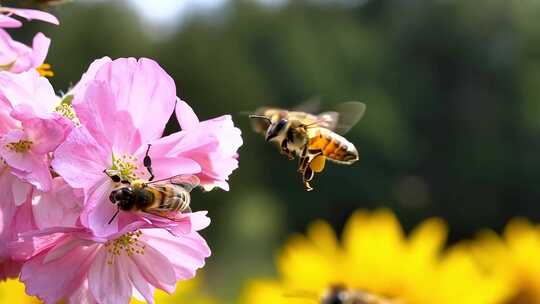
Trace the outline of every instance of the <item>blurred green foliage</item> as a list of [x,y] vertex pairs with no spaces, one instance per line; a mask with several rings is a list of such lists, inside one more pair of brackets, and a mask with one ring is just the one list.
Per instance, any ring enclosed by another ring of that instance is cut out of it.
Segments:
[[[61,21],[60,28],[36,23],[11,32],[19,39],[28,41],[37,29],[54,39],[49,57],[57,76],[51,80],[57,89],[66,89],[80,77],[92,60],[105,55],[113,57],[144,56],[157,60],[175,79],[179,96],[189,102],[202,119],[230,112],[243,132],[245,143],[240,152],[240,168],[231,176],[231,192],[216,191],[208,194],[195,194],[194,209],[208,209],[214,222],[205,232],[214,253],[206,269],[209,287],[219,295],[233,298],[244,278],[272,273],[272,259],[279,245],[291,232],[300,231],[314,218],[325,218],[339,229],[349,214],[357,208],[392,207],[408,228],[427,216],[442,216],[451,226],[451,240],[470,236],[481,227],[500,228],[510,217],[519,216],[540,220],[540,189],[538,182],[540,143],[540,2],[531,0],[427,1],[414,0],[324,1],[293,0],[281,7],[264,7],[252,1],[231,1],[215,13],[194,15],[165,38],[153,36],[147,24],[124,1],[92,2],[79,1],[51,8]],[[368,105],[366,116],[347,136],[360,150],[361,161],[349,167],[331,165],[314,180],[315,192],[305,193],[296,172],[296,162],[290,162],[251,131],[247,116],[240,114],[263,105],[291,107],[313,96],[322,97],[324,111],[343,101],[360,100]],[[177,127],[172,121],[169,132]]]

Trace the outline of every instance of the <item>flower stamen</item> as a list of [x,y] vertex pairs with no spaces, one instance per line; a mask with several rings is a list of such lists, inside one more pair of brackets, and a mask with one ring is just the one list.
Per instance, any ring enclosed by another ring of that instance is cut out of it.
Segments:
[[131,182],[138,179],[138,175],[135,173],[138,169],[137,163],[138,159],[125,153],[122,157],[118,158],[113,155],[112,158],[113,165],[112,165],[111,169],[106,170],[107,175],[112,176],[118,176],[122,180]]
[[76,126],[80,126],[80,122],[76,115],[76,114],[72,105],[73,95],[68,95],[64,96],[59,105],[56,106],[54,111],[58,113],[72,121]]
[[129,257],[135,254],[139,254],[144,255],[146,245],[142,244],[139,239],[142,235],[142,231],[138,230],[133,232],[129,232],[114,240],[107,241],[105,244],[105,247],[110,255],[107,264],[112,265],[114,258],[120,256],[123,252]]
[[46,77],[52,77],[54,76],[54,72],[51,69],[51,65],[47,63],[44,63],[42,64],[36,68],[36,69],[41,76]]
[[24,153],[28,151],[32,146],[33,142],[29,140],[19,140],[21,141],[6,144],[5,147],[10,150],[17,153]]

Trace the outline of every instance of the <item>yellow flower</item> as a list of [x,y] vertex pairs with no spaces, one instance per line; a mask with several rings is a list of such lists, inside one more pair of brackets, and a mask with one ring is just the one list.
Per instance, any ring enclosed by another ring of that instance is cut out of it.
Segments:
[[277,259],[280,280],[265,280],[253,281],[246,287],[240,302],[244,304],[307,304],[322,303],[322,296],[333,287],[340,286],[346,287],[349,291],[358,293],[363,292],[386,299],[385,303],[426,304],[495,304],[502,297],[496,290],[498,281],[494,280],[477,267],[472,256],[456,250],[443,255],[443,249],[447,233],[446,225],[439,219],[433,218],[422,223],[407,237],[395,216],[388,210],[381,210],[373,212],[356,211],[345,225],[341,245],[331,227],[326,222],[318,221],[309,226],[306,236],[299,235],[291,238]]
[[[186,281],[182,281],[178,283],[175,292],[171,295],[161,290],[156,290],[154,295],[155,303],[162,304],[182,304],[186,303],[195,304],[217,304],[218,302],[214,299],[208,296],[201,293],[200,288],[201,278],[200,280],[200,273],[196,278]],[[130,304],[138,304],[147,303],[144,301],[140,301],[133,299]]]
[[36,304],[43,303],[39,299],[35,297],[29,296],[25,293],[25,288],[24,284],[15,279],[11,279],[6,281],[0,282],[0,303],[6,303],[29,304]]
[[474,253],[477,258],[477,262],[485,269],[497,275],[507,295],[506,299],[499,302],[505,304],[531,304],[540,303],[540,263],[537,262],[540,256],[540,227],[529,222],[523,219],[516,219],[509,222],[504,231],[502,237],[491,231],[483,231],[475,242],[465,244]]

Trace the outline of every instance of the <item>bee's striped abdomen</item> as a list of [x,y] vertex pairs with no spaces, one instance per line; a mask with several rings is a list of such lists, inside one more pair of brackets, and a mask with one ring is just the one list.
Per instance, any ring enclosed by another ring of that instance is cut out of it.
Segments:
[[327,158],[336,162],[349,164],[357,160],[358,160],[358,154],[356,149],[353,144],[338,134],[326,129],[321,128],[315,131],[310,138],[308,148],[309,151],[321,151],[323,155],[327,157]]
[[172,211],[183,212],[189,209],[190,201],[190,196],[189,192],[182,187],[178,185],[171,185],[166,186],[164,190],[166,193],[165,198],[160,207],[162,209],[166,209]]

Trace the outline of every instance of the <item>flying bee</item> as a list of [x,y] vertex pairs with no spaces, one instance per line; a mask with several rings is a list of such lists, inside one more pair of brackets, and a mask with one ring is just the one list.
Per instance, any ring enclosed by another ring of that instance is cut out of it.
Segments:
[[109,196],[110,201],[119,208],[109,221],[109,225],[118,214],[120,210],[125,211],[140,211],[174,220],[176,215],[179,213],[191,212],[190,204],[191,200],[190,192],[200,184],[199,178],[193,175],[179,175],[164,179],[153,181],[154,177],[151,165],[151,159],[148,153],[151,145],[149,145],[143,162],[150,175],[150,179],[146,180],[122,181],[118,175],[109,175],[114,182],[121,184],[112,191]]
[[257,132],[265,135],[266,141],[275,143],[283,154],[287,155],[290,159],[299,158],[298,171],[301,175],[306,191],[313,190],[310,183],[315,174],[324,170],[326,159],[339,164],[350,165],[359,159],[358,152],[355,145],[342,136],[363,117],[366,107],[364,103],[352,101],[338,105],[338,111],[323,112],[317,115],[301,111],[292,111],[276,108],[260,108],[250,117],[253,122],[253,128]]

